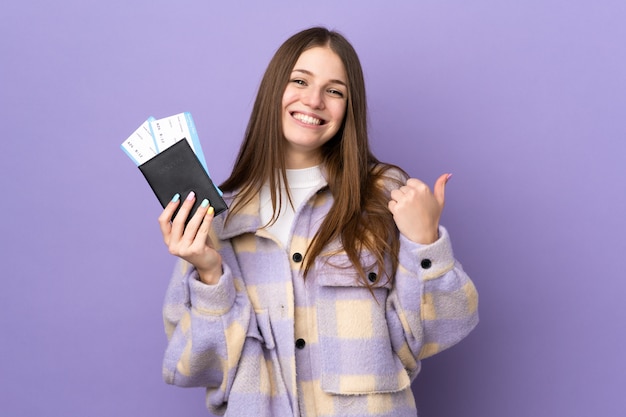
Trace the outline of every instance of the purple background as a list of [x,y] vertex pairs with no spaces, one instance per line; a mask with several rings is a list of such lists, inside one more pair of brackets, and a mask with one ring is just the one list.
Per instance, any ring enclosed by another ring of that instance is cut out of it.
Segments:
[[0,151],[2,288],[0,292],[0,403],[6,416],[204,416],[203,390],[169,387],[161,380],[161,359],[166,343],[161,320],[161,302],[173,263],[162,243],[156,220],[160,209],[146,182],[118,145],[150,115],[162,117],[184,111],[193,113],[213,178],[224,181],[234,159],[263,70],[277,46],[292,33],[317,23],[345,32],[360,54],[368,83],[373,147],[381,159],[399,164],[430,185],[441,172],[453,172],[443,222],[452,234],[456,254],[477,284],[480,294],[481,325],[463,343],[429,360],[414,385],[422,417],[619,416],[626,407],[626,370],[624,329],[626,281],[621,265],[626,251],[626,6],[623,0],[438,1],[394,2],[356,1],[276,2],[148,1],[6,1],[0,13]]

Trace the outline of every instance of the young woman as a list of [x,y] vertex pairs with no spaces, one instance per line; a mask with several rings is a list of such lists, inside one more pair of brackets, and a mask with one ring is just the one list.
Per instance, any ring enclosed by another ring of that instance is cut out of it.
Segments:
[[[164,316],[169,343],[164,358],[164,378],[168,383],[184,386],[201,386],[207,389],[206,405],[213,413],[234,416],[415,416],[417,412],[410,384],[420,371],[420,360],[453,345],[465,337],[478,322],[476,288],[454,258],[448,233],[438,224],[444,204],[444,189],[450,175],[441,175],[432,190],[418,179],[409,179],[401,169],[377,161],[368,146],[365,87],[359,59],[349,42],[340,34],[321,28],[310,28],[290,37],[277,51],[265,72],[233,173],[221,186],[230,209],[227,215],[215,218],[207,200],[194,214],[189,212],[196,196],[176,196],[158,219],[169,252],[180,257],[165,297]],[[173,222],[169,220],[179,204],[181,208]]]

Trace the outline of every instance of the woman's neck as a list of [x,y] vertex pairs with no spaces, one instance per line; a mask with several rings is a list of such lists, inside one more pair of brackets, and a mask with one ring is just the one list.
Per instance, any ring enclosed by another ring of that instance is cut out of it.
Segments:
[[320,165],[322,160],[321,155],[317,152],[288,152],[286,158],[286,169],[300,169],[309,168]]

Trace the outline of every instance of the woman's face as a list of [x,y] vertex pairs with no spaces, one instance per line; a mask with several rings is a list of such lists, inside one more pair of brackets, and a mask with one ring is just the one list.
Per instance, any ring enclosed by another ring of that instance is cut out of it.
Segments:
[[346,72],[341,59],[329,47],[315,47],[302,52],[293,69],[282,99],[282,122],[284,135],[287,142],[287,168],[304,168],[320,164],[320,147],[335,135],[341,126],[345,113],[348,93]]

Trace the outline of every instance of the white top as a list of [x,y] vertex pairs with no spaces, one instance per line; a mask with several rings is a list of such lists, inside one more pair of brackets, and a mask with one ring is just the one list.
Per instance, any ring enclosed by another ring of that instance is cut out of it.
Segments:
[[[293,204],[293,208],[289,203],[287,197],[286,188],[283,183],[280,191],[283,198],[281,211],[276,222],[266,228],[269,231],[280,240],[284,247],[288,247],[288,242],[295,213],[309,195],[324,179],[321,172],[320,165],[308,168],[300,169],[287,169],[286,173]],[[273,210],[269,185],[265,184],[262,188],[260,194],[260,214],[262,223],[265,224],[272,218]]]

